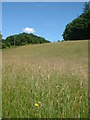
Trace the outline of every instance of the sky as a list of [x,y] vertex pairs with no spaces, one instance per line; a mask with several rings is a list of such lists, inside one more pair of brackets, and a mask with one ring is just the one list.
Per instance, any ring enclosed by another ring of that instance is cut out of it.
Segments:
[[41,2],[43,3],[39,2],[2,2],[2,34],[4,39],[8,36],[15,34],[18,34],[24,32],[28,33],[32,33],[39,36],[43,37],[48,40],[52,42],[56,41],[61,40],[63,39],[62,35],[65,29],[65,26],[69,23],[74,19],[76,18],[81,14],[82,14],[84,6],[85,3],[83,2]]

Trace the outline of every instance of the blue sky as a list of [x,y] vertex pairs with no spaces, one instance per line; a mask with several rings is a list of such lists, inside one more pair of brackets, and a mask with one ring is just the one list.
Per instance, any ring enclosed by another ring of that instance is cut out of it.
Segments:
[[5,38],[10,35],[17,34],[24,32],[26,32],[30,33],[30,32],[45,38],[53,42],[54,41],[61,40],[63,39],[62,35],[66,25],[67,24],[77,17],[81,14],[82,14],[84,6],[84,2],[41,2],[43,3],[39,2],[35,3],[29,2],[3,2],[2,5],[2,32],[3,38]]

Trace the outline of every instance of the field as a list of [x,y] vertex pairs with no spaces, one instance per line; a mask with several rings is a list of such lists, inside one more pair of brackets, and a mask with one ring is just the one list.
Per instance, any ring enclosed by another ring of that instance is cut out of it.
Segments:
[[2,68],[2,115],[3,118],[87,118],[88,116],[88,41],[78,41],[74,42],[66,42],[52,43],[48,43],[37,45],[32,45],[12,48],[3,50],[2,55],[3,60],[2,58],[3,63]]

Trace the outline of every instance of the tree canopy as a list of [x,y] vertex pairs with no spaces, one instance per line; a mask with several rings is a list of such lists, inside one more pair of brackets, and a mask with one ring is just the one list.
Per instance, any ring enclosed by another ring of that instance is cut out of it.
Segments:
[[0,31],[0,43],[2,40],[2,35]]
[[25,33],[21,33],[17,35],[8,36],[5,40],[2,40],[2,48],[4,48],[14,46],[19,46],[31,44],[37,44],[48,43],[49,41],[42,37],[37,36],[31,33],[32,34]]
[[90,3],[88,2],[89,3],[85,3],[85,6],[84,11],[78,18],[74,19],[71,23],[67,24],[62,36],[63,36],[63,39],[66,40],[79,40],[83,39],[81,40],[90,39],[90,10],[89,5]]

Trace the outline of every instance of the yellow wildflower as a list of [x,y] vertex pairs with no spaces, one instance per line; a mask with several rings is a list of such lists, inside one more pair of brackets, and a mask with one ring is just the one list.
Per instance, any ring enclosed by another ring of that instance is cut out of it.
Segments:
[[35,107],[38,107],[38,105],[39,104],[35,103]]
[[40,100],[38,103],[41,104]]

